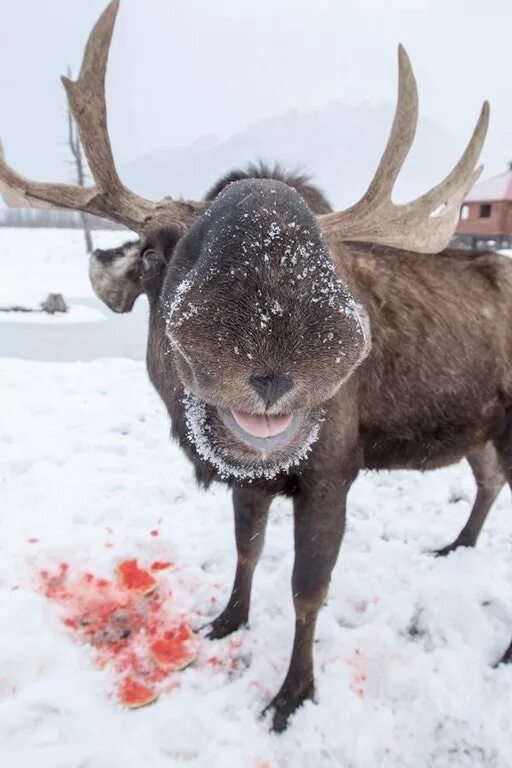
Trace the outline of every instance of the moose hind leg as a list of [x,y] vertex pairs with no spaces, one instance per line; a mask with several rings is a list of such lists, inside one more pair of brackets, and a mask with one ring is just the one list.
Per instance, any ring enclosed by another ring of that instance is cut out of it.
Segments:
[[210,631],[207,636],[211,639],[219,639],[226,636],[248,622],[252,582],[255,568],[262,552],[269,509],[272,497],[263,490],[254,488],[234,488],[233,493],[233,498],[235,522],[235,532],[237,552],[237,564],[233,588],[227,605],[223,612],[212,622]]
[[491,507],[504,485],[506,481],[496,449],[490,441],[481,446],[477,447],[467,454],[466,458],[473,472],[477,487],[476,497],[469,517],[463,529],[452,543],[435,552],[439,556],[447,555],[459,547],[474,547],[487,517]]
[[[497,430],[494,438],[494,442],[502,468],[510,487],[512,488],[512,413],[507,413],[503,419]],[[512,663],[512,641],[498,663]]]

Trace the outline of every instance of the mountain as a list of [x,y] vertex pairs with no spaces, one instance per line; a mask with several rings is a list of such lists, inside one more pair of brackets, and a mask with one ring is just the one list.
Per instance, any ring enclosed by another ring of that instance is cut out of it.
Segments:
[[[156,199],[169,195],[194,198],[201,197],[212,183],[229,169],[260,159],[280,163],[289,168],[307,171],[322,188],[336,206],[345,206],[356,200],[369,183],[385,145],[393,114],[392,106],[372,106],[365,103],[355,107],[333,104],[311,112],[290,112],[278,117],[259,122],[226,139],[220,140],[210,136],[189,146],[168,148],[139,157],[120,169],[122,177],[129,186],[141,194]],[[403,200],[419,194],[440,180],[451,168],[464,148],[464,139],[453,136],[433,122],[420,122],[416,141],[397,185],[397,200]]]

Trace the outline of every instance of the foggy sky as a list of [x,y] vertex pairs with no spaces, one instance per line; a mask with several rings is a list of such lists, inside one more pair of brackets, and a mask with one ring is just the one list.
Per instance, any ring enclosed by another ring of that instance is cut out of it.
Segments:
[[[256,121],[294,109],[304,111],[335,101],[351,104],[363,101],[394,103],[396,92],[396,45],[400,40],[409,51],[419,84],[421,113],[467,141],[484,97],[491,100],[492,120],[488,141],[504,163],[512,157],[512,87],[510,61],[512,2],[503,0],[289,0],[122,0],[110,58],[107,88],[111,137],[118,165],[158,148],[187,144],[209,134],[224,137]],[[64,94],[59,78],[69,63],[77,73],[85,40],[106,0],[0,0],[0,134],[9,162],[26,175],[43,180],[68,180],[69,173],[65,143]],[[388,126],[376,126],[385,139]]]

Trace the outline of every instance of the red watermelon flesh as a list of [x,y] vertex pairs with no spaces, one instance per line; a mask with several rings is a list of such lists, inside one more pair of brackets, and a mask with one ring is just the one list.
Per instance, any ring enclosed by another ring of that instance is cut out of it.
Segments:
[[128,675],[121,683],[118,688],[118,695],[121,702],[126,708],[133,709],[142,707],[152,703],[158,698],[158,694],[150,688],[140,683]]
[[150,652],[153,659],[160,668],[168,672],[177,671],[184,668],[194,661],[197,655],[193,641],[193,634],[187,624],[183,623],[173,630],[166,631],[153,642],[150,647]]
[[127,588],[135,590],[143,594],[150,594],[156,588],[157,584],[156,580],[148,571],[139,568],[136,559],[129,559],[121,562],[116,568],[121,584]]
[[[159,591],[156,579],[146,571],[138,567],[136,560],[129,560],[129,566],[116,569],[121,578],[119,583],[87,573],[70,580],[68,564],[61,564],[57,574],[51,575],[45,570],[41,574],[45,596],[61,605],[63,612],[63,621],[79,642],[93,646],[96,652],[96,662],[100,668],[110,667],[118,681],[116,687],[118,699],[126,707],[135,708],[154,701],[162,690],[170,691],[178,686],[169,684],[172,674],[193,661],[196,656],[194,636],[182,615],[173,615],[169,588]],[[159,578],[164,579],[166,574],[159,574]]]

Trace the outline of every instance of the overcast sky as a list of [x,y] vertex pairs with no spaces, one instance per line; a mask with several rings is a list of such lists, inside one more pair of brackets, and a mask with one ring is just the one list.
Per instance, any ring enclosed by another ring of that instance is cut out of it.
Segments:
[[[488,142],[503,144],[503,162],[512,157],[512,81],[511,58],[512,2],[505,0],[221,0],[122,0],[110,61],[107,91],[112,141],[119,164],[161,147],[188,144],[209,133],[224,137],[256,121],[294,109],[307,110],[332,102],[394,102],[396,87],[396,44],[403,41],[409,53],[419,82],[421,113],[466,140],[485,97],[492,102],[492,129]],[[69,64],[77,71],[84,43],[94,21],[105,5],[104,0],[0,0],[1,43],[0,48],[0,133],[9,161],[25,174],[43,180],[66,180],[64,98],[59,78]]]

